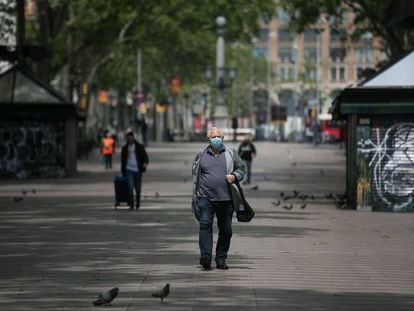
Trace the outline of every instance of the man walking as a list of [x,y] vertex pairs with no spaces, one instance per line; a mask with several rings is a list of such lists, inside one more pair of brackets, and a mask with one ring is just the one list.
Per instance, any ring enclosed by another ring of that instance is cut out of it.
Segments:
[[236,181],[241,181],[244,177],[246,169],[236,150],[231,148],[226,148],[223,144],[223,135],[221,129],[214,127],[208,131],[209,146],[197,155],[193,163],[192,174],[193,172],[193,198],[192,205],[195,216],[200,225],[199,233],[200,263],[204,269],[210,270],[211,268],[213,241],[213,228],[214,214],[217,218],[218,231],[218,239],[216,247],[215,261],[217,269],[227,270],[226,261],[232,235],[232,229],[231,225],[234,208],[233,196],[230,184]]
[[254,145],[251,141],[249,137],[247,136],[240,145],[238,149],[238,152],[241,158],[245,164],[247,169],[247,179],[246,177],[243,183],[244,184],[250,184],[251,180],[251,167],[253,159],[256,155],[256,149]]
[[127,177],[129,203],[130,209],[134,209],[134,190],[135,188],[136,200],[135,206],[138,210],[140,206],[141,187],[142,177],[142,173],[145,172],[148,164],[148,156],[144,146],[136,141],[132,132],[128,132],[126,136],[127,140],[127,144],[122,147],[121,156],[121,171],[123,176]]

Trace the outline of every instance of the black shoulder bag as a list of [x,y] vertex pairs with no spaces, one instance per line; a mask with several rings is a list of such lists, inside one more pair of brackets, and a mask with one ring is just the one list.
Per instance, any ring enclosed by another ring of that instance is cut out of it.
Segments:
[[246,200],[242,189],[237,178],[236,178],[234,182],[237,187],[238,191],[240,195],[240,199],[242,200],[243,210],[239,208],[236,212],[236,216],[238,221],[241,222],[249,222],[254,218],[255,214],[255,213],[253,209],[248,203]]

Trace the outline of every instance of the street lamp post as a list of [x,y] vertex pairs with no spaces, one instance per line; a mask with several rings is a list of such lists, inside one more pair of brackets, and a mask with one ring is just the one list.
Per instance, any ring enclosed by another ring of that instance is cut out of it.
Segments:
[[226,122],[228,118],[227,111],[225,104],[224,76],[225,74],[225,51],[224,32],[224,28],[226,24],[226,19],[222,16],[218,16],[215,21],[217,28],[216,54],[216,81],[217,91],[216,104],[214,116],[214,122],[216,126],[221,128],[226,127]]
[[320,35],[321,30],[320,29],[316,29],[317,43],[317,52],[316,71],[316,121],[319,122],[320,106],[320,69],[321,49],[321,33]]
[[295,116],[295,130],[296,132],[300,132],[300,127],[298,115],[299,106],[298,99],[298,94],[299,90],[298,85],[298,48],[297,39],[295,38],[293,43],[292,50],[293,55],[292,60],[294,63],[294,91],[293,96],[294,100]]
[[[222,128],[227,127],[228,115],[226,103],[226,94],[225,89],[232,85],[236,75],[236,71],[234,67],[228,68],[225,67],[225,49],[224,32],[224,28],[226,24],[226,18],[222,16],[218,16],[215,21],[217,28],[216,55],[215,82],[211,87],[215,87],[217,91],[213,119],[215,126]],[[209,67],[206,72],[206,80],[211,81],[213,77],[213,73]],[[229,82],[226,78],[226,74],[229,78]]]
[[276,32],[272,31],[268,33],[267,51],[267,70],[266,74],[267,88],[267,116],[266,120],[268,124],[271,124],[271,112],[272,96],[273,90],[272,73],[273,69],[272,63],[270,58],[272,53],[271,52],[272,43],[273,38],[276,38]]

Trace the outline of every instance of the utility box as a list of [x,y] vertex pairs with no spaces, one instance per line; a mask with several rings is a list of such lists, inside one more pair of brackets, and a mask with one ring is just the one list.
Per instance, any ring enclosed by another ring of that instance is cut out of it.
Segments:
[[414,75],[412,74],[414,66],[414,50],[411,50],[356,87],[343,90],[334,101],[331,110],[334,119],[346,120],[347,171],[346,190],[348,206],[356,209],[380,211],[414,211]]
[[81,118],[76,106],[68,101],[54,89],[39,80],[24,68],[17,65],[0,75],[0,178],[14,177],[18,178],[61,177],[76,171],[77,149],[77,122]]

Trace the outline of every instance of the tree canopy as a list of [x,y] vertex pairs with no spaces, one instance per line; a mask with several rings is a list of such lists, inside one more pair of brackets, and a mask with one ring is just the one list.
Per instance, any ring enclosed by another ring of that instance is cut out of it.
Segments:
[[72,70],[76,69],[84,78],[99,77],[102,83],[115,83],[132,84],[135,76],[136,48],[142,49],[144,77],[148,80],[156,80],[178,74],[184,79],[197,79],[208,64],[213,64],[216,33],[215,18],[220,15],[227,17],[226,40],[230,42],[235,40],[249,42],[252,34],[258,27],[257,20],[262,16],[272,16],[275,6],[274,0],[236,0],[232,1],[220,0],[213,1],[205,0],[166,0],[162,1],[142,0],[45,0],[37,2],[37,20],[28,21],[28,40],[46,46],[53,56],[42,64],[44,78],[50,81],[60,73],[62,69],[69,65]]

